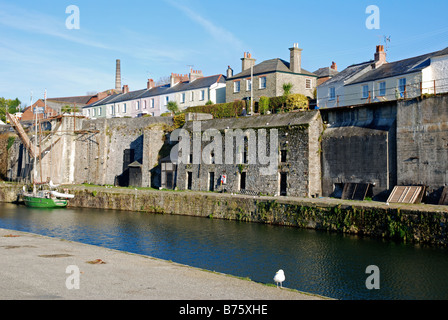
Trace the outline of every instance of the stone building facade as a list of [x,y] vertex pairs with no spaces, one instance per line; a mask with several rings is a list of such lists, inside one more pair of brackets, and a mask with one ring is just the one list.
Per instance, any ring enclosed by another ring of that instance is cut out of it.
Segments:
[[[219,119],[194,122],[188,122],[184,129],[189,138],[190,146],[189,150],[182,147],[180,143],[177,150],[179,154],[177,177],[177,188],[181,190],[212,191],[222,191],[246,194],[256,194],[306,197],[317,196],[321,194],[321,177],[319,137],[323,129],[320,114],[316,111],[304,111],[293,113],[225,119]],[[202,137],[199,148],[195,149],[193,139],[198,133]],[[239,142],[234,138],[237,132],[242,133],[243,138]],[[211,141],[218,147],[210,149]],[[184,155],[185,162],[179,159]],[[188,156],[183,153],[187,152]]]
[[283,84],[290,83],[293,85],[291,92],[293,94],[298,93],[313,98],[318,76],[302,68],[301,63],[301,58],[302,50],[295,44],[293,48],[290,48],[290,62],[286,61],[279,58],[267,60],[255,65],[256,60],[252,57],[250,53],[245,53],[242,59],[242,70],[240,73],[233,75],[233,70],[229,67],[227,71],[226,94],[226,102],[232,102],[237,100],[250,99],[252,93],[255,102],[259,100],[261,96],[274,97],[283,95]]

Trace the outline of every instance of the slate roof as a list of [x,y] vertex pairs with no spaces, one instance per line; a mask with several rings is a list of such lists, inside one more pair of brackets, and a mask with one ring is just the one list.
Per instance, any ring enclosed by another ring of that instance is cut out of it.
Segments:
[[337,70],[333,69],[330,67],[324,67],[312,72],[315,74],[320,78],[325,77],[332,77],[338,74],[339,73]]
[[[254,75],[275,72],[283,72],[292,73],[290,69],[290,63],[286,61],[279,58],[274,59],[266,60],[254,66],[253,71]],[[249,68],[227,79],[233,79],[251,76],[251,72],[250,68]],[[300,74],[312,76],[317,76],[317,75],[306,70],[302,68]]]
[[438,51],[422,55],[401,60],[389,63],[384,64],[378,68],[370,71],[355,80],[350,82],[349,84],[354,84],[364,82],[373,81],[381,79],[403,75],[420,71],[425,68],[429,66],[431,62],[430,58],[434,57],[448,54],[448,48]]
[[109,96],[101,100],[86,106],[83,108],[86,108],[104,105],[110,103],[117,103],[142,98],[146,98],[155,96],[164,95],[185,91],[194,90],[203,88],[207,88],[216,83],[220,83],[225,84],[226,78],[222,75],[215,75],[197,79],[191,82],[189,81],[181,82],[170,88],[170,84],[166,84],[149,89],[144,89],[135,91],[131,91],[128,93],[114,94],[116,95]]
[[340,72],[332,78],[322,84],[327,85],[329,85],[343,81],[345,81],[349,79],[356,74],[361,71],[365,68],[371,65],[374,61],[367,61],[369,62],[365,62],[357,64],[352,65]]
[[374,81],[380,79],[402,75],[419,71],[431,64],[429,59],[433,54],[428,54],[420,56],[411,58],[394,62],[384,64],[378,68],[372,70],[368,72],[364,75],[349,83],[350,84],[354,84],[369,81]]

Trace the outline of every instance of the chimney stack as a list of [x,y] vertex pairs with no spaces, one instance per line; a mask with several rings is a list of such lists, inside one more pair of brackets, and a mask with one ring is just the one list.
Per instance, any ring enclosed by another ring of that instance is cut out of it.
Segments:
[[124,93],[129,93],[129,86],[128,85],[124,85],[122,91],[122,93],[126,94]]
[[337,66],[335,62],[333,60],[331,67],[331,69],[335,70],[336,72],[337,70]]
[[122,90],[121,89],[121,62],[118,58],[116,61],[116,78],[115,89],[118,91]]
[[386,52],[384,51],[384,47],[383,45],[379,45],[377,46],[376,47],[376,52],[374,56],[375,64],[375,68],[376,68],[387,62],[386,61]]
[[227,78],[229,78],[233,77],[233,69],[229,66],[228,65],[227,74]]
[[153,79],[148,79],[147,85],[147,89],[151,89],[155,87],[155,83]]
[[255,65],[256,59],[254,59],[252,58],[250,53],[249,52],[245,52],[244,54],[244,58],[240,59],[242,60],[242,71],[244,71],[251,68],[251,67]]
[[300,49],[298,43],[294,43],[293,47],[289,49],[290,51],[290,70],[295,73],[301,73],[301,53],[303,49]]
[[189,75],[187,74],[184,75],[180,74],[171,73],[170,82],[171,87],[175,86],[176,84],[184,81],[188,81],[189,79]]
[[197,79],[202,78],[204,77],[202,71],[198,70],[190,70],[189,79],[190,83],[191,82]]

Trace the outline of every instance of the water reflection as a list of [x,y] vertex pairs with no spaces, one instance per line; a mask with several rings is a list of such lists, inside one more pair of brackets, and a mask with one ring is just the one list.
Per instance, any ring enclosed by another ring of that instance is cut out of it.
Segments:
[[[7,204],[0,204],[0,227],[46,235],[151,256],[197,267],[248,278],[262,283],[273,283],[272,277],[279,268],[285,269],[287,287],[340,299],[448,299],[448,282],[445,272],[448,268],[448,258],[446,249],[421,247],[316,231],[202,218],[87,209],[38,210]],[[381,290],[367,290],[365,286],[367,275],[365,271],[368,265],[377,265],[381,272]]]

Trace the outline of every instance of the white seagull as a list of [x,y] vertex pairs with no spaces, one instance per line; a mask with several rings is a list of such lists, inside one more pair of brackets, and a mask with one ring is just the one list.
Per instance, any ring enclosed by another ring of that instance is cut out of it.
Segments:
[[285,276],[284,271],[280,269],[275,275],[273,279],[276,283],[278,288],[278,283],[280,283],[281,288],[282,286],[282,282],[286,281],[285,280]]

